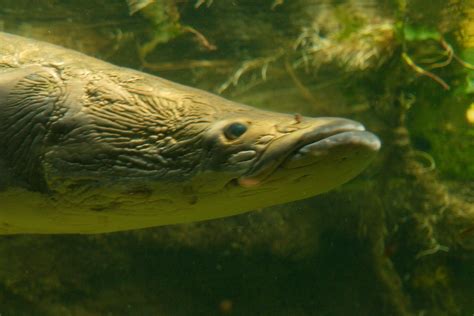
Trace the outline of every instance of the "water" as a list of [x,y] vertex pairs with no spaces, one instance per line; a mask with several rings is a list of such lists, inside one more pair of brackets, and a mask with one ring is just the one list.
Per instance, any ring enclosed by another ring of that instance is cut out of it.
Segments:
[[157,1],[132,15],[126,1],[105,0],[90,2],[40,0],[36,2],[0,0],[0,25],[4,31],[59,44],[111,62],[149,72],[171,80],[224,95],[231,99],[266,109],[313,116],[329,115],[349,117],[362,122],[383,139],[383,149],[373,164],[358,178],[324,195],[239,216],[206,222],[102,235],[78,236],[4,236],[0,238],[0,315],[470,315],[474,313],[474,118],[474,5],[468,1],[370,1],[289,0],[279,1]]

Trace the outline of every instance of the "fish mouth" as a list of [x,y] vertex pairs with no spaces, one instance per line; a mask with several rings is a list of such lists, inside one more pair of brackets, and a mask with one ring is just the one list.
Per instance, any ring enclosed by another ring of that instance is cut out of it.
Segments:
[[353,154],[362,152],[366,154],[367,158],[372,158],[381,146],[381,142],[377,136],[365,130],[363,125],[355,121],[339,118],[317,118],[315,119],[308,119],[309,125],[294,132],[283,135],[272,142],[261,156],[257,162],[249,172],[238,178],[239,185],[243,187],[252,187],[261,184],[273,173],[278,169],[292,169],[308,167],[324,160],[333,159],[350,160]]

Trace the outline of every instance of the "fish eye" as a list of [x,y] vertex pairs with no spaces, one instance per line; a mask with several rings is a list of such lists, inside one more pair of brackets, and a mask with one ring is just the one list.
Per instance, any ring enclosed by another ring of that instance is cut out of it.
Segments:
[[242,135],[247,131],[247,126],[241,123],[233,123],[226,127],[226,128],[224,132],[225,136],[230,140],[232,140],[236,139]]

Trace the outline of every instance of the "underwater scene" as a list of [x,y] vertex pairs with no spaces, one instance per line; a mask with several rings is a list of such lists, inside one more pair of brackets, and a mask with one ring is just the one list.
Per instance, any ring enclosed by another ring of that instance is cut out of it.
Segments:
[[243,315],[293,316],[314,315],[410,315],[417,316],[474,315],[474,1],[468,0],[19,0],[0,0],[0,316]]

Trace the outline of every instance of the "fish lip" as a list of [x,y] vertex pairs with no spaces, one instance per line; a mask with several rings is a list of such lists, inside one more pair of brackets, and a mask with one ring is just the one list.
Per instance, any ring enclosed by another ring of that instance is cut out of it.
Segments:
[[[373,135],[372,142],[368,147],[377,152],[380,147],[380,142],[374,134],[366,131],[364,126],[358,122],[346,119],[336,119],[331,123],[315,127],[308,127],[301,130],[295,135],[291,133],[283,136],[275,141],[276,144],[281,143],[286,140],[289,140],[289,144],[287,144],[285,149],[273,155],[278,157],[272,157],[271,148],[266,151],[270,154],[264,153],[263,156],[268,156],[260,159],[260,165],[265,159],[268,165],[257,166],[248,173],[236,178],[239,185],[245,187],[251,187],[259,184],[272,174],[275,170],[285,165],[303,149],[308,146],[315,146],[331,140],[336,140],[338,135],[346,136],[353,135],[360,133],[364,135]],[[363,143],[361,139],[361,145],[369,145]]]

